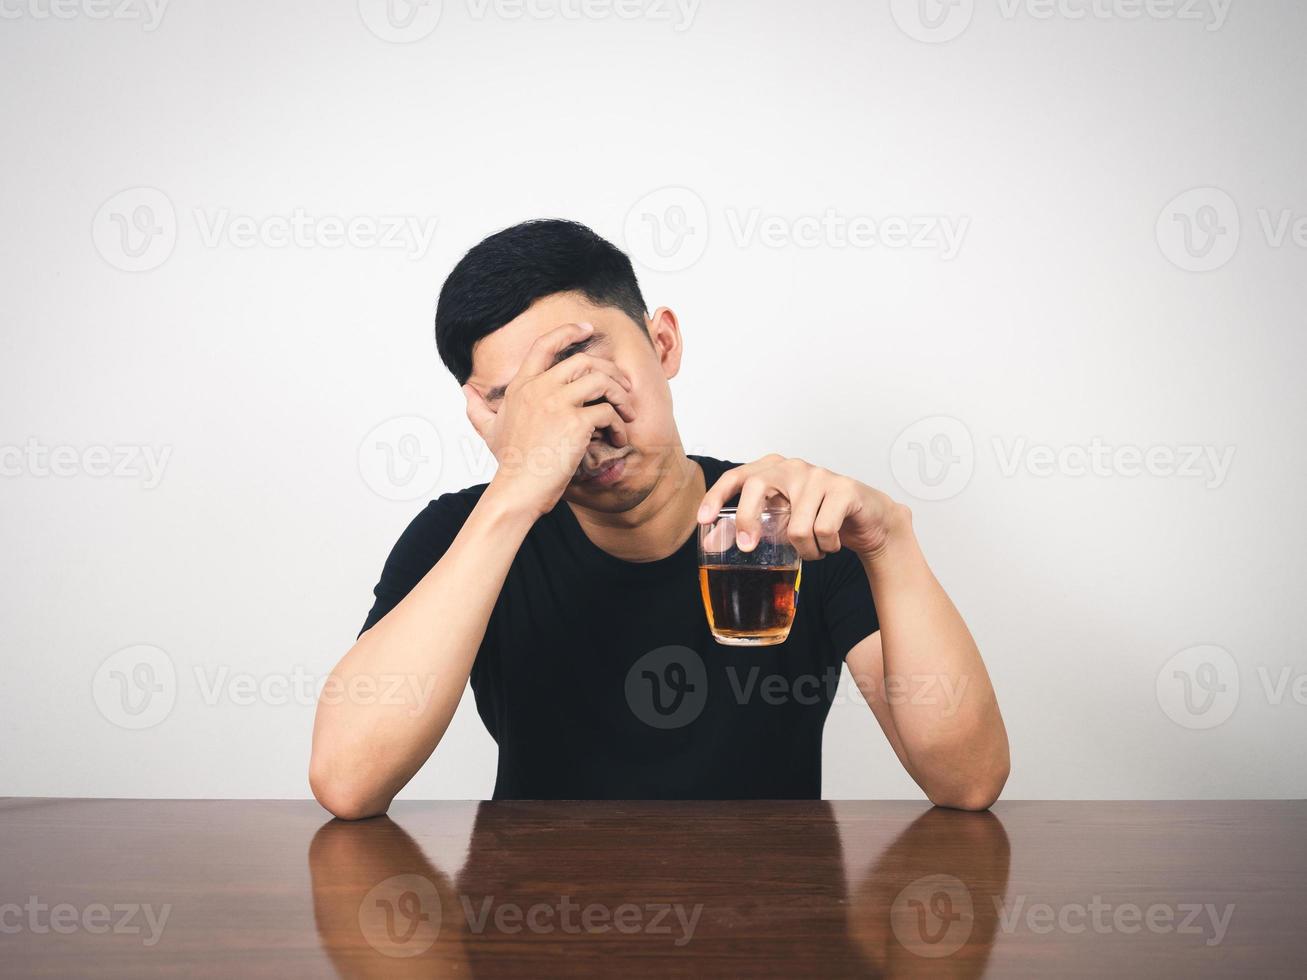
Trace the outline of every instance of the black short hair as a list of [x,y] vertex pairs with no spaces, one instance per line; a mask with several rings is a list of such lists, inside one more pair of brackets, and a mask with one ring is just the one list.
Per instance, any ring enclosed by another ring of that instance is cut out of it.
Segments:
[[647,310],[631,261],[622,251],[581,223],[556,218],[526,221],[490,236],[471,249],[454,268],[441,288],[435,319],[435,336],[439,356],[461,385],[466,383],[472,372],[472,350],[477,342],[522,314],[537,300],[560,292],[578,291],[594,304],[622,309],[642,330]]

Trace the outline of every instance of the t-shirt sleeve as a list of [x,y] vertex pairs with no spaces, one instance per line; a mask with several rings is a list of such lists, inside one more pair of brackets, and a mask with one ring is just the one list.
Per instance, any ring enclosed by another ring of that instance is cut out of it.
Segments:
[[870,586],[860,559],[848,549],[842,550],[821,560],[823,578],[820,600],[822,604],[827,632],[835,655],[842,661],[856,644],[879,630],[879,622]]
[[360,631],[360,635],[372,627],[400,603],[443,556],[453,542],[474,506],[479,495],[464,491],[444,495],[432,501],[411,522],[393,547],[374,590],[375,601]]

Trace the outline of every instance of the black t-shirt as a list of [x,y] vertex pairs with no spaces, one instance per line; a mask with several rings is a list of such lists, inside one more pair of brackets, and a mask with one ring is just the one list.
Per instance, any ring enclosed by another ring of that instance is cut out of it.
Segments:
[[[500,750],[494,799],[761,799],[820,798],[822,731],[848,650],[879,628],[872,597],[860,560],[847,550],[803,566],[793,627],[786,642],[762,648],[717,645],[709,631],[698,582],[697,537],[694,533],[672,554],[655,562],[631,563],[606,553],[587,538],[567,503],[560,501],[527,535],[506,576],[470,676],[478,711]],[[386,562],[364,630],[370,628],[400,602],[445,553],[486,488],[482,484],[432,500],[403,533]],[[693,455],[710,487],[733,463]]]

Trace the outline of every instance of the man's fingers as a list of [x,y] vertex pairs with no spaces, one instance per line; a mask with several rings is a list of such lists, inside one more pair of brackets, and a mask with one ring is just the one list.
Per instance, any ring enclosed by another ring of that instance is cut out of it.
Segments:
[[721,521],[707,528],[705,533],[701,533],[702,548],[705,553],[721,553],[726,552],[735,544],[735,529],[733,523],[726,521]]
[[725,502],[737,494],[744,481],[751,474],[747,466],[733,468],[722,475],[707,492],[697,513],[697,519],[699,524],[708,524],[714,522]]
[[635,414],[629,403],[629,393],[613,379],[599,372],[594,372],[580,378],[565,387],[564,391],[571,404],[578,406],[601,399],[606,399],[617,411],[624,421],[631,422],[635,420]]
[[705,495],[697,514],[698,523],[707,524],[715,520],[724,504],[738,492],[748,478],[754,474],[774,466],[783,458],[775,454],[771,454],[756,461],[733,468],[724,473]]
[[605,402],[581,408],[581,416],[592,430],[608,429],[611,433],[613,445],[618,448],[623,448],[629,443],[624,423],[621,417],[612,405]]
[[629,376],[614,361],[585,352],[578,352],[560,362],[550,369],[549,375],[563,386],[591,372],[602,372],[613,378],[627,390],[631,390],[632,384]]
[[837,493],[825,495],[813,526],[813,535],[818,546],[825,555],[833,554],[841,550],[840,530],[848,513],[851,502],[850,498]]
[[786,534],[788,539],[794,546],[800,557],[806,560],[816,560],[822,557],[820,546],[814,536],[814,527],[823,499],[823,494],[819,487],[812,487],[794,495],[798,498],[791,501],[791,513],[789,517]]
[[467,404],[466,410],[469,420],[477,432],[485,439],[495,415],[479,392],[469,384],[465,384],[462,390],[465,395]]
[[588,323],[569,323],[561,326],[542,335],[532,344],[517,373],[518,378],[534,377],[545,372],[553,365],[555,357],[567,347],[579,342],[592,334],[594,329],[593,325]]
[[760,539],[761,513],[766,499],[771,492],[778,489],[762,475],[755,474],[746,478],[741,489],[736,514],[736,541],[738,549],[745,552],[753,551]]

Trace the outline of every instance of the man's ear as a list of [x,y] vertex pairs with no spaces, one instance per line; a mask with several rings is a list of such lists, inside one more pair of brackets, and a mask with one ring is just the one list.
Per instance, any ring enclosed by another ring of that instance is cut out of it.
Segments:
[[677,318],[669,308],[661,307],[647,318],[646,329],[655,352],[663,368],[664,376],[669,380],[675,377],[679,372],[683,350],[683,340]]

